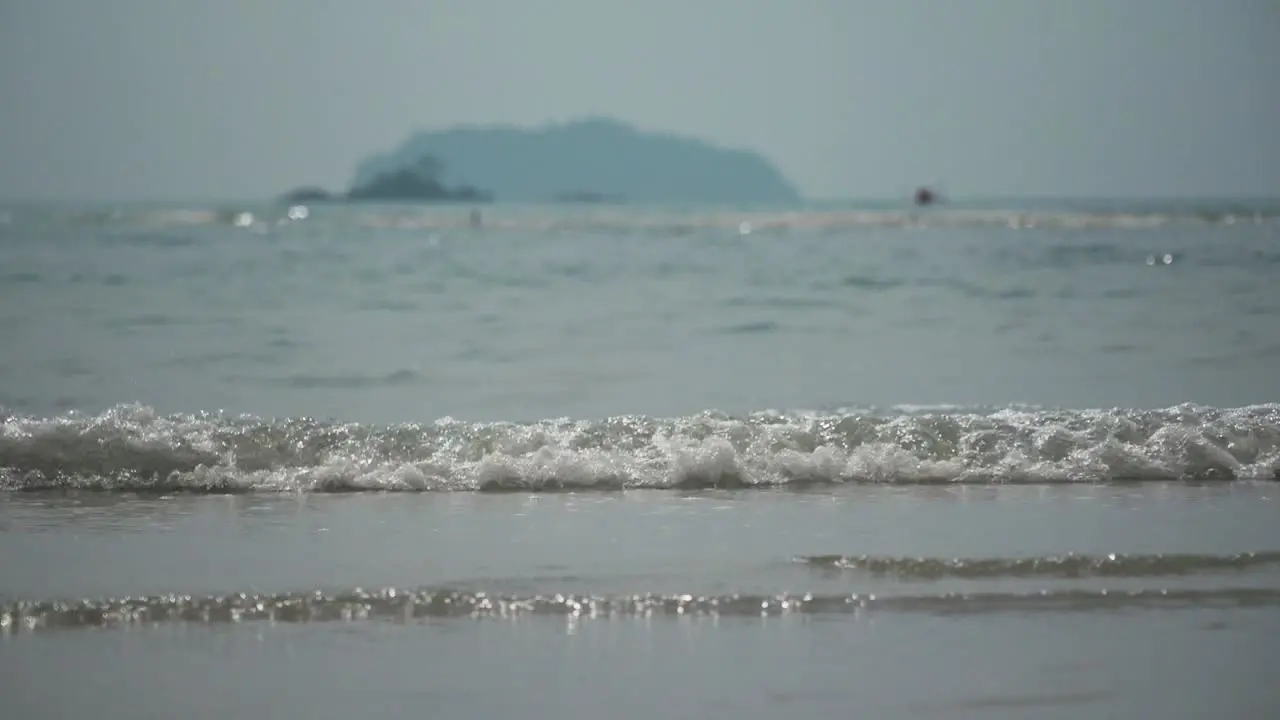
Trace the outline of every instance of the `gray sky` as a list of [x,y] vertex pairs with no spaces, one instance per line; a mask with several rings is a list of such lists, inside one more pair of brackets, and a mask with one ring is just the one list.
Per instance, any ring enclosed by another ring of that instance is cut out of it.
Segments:
[[1266,0],[341,0],[0,0],[0,197],[106,199],[257,198],[309,182],[344,188],[358,159],[397,144],[413,130],[467,122],[535,123],[595,113],[757,150],[769,157],[810,197],[893,197],[921,183],[939,182],[954,195],[1278,195],[1280,187],[1280,2]]

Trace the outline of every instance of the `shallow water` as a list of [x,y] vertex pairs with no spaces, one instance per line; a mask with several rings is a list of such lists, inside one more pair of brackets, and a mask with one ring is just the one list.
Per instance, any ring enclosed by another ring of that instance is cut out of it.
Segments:
[[456,587],[521,595],[576,592],[606,596],[637,593],[762,594],[785,591],[826,595],[980,591],[1127,587],[1151,589],[1213,586],[1227,578],[1243,587],[1280,572],[1280,503],[1274,483],[1222,483],[1199,486],[1173,484],[1063,487],[920,487],[858,486],[822,491],[634,491],[612,494],[475,494],[467,493],[138,497],[98,493],[11,493],[4,501],[5,541],[0,550],[6,596],[29,598],[73,598],[178,592],[200,595],[247,591],[265,593]]
[[584,713],[823,717],[854,709],[885,717],[985,717],[995,713],[1057,717],[1159,714],[1170,717],[1265,717],[1280,701],[1271,678],[1280,619],[1280,509],[1273,483],[909,487],[855,485],[832,491],[629,491],[624,493],[160,496],[16,493],[3,500],[4,636],[0,652],[12,660],[0,683],[7,705],[25,715],[260,717],[265,714],[400,717],[410,708],[469,715]]
[[5,655],[16,660],[0,678],[8,706],[20,717],[57,716],[211,718],[280,716],[393,718],[413,713],[491,717],[587,715],[646,719],[658,713],[682,717],[831,717],[853,712],[882,717],[1169,717],[1269,717],[1279,701],[1273,680],[1277,614],[1266,609],[1087,616],[1002,615],[968,619],[904,617],[830,621],[818,618],[630,618],[614,622],[537,621],[376,623],[222,627],[165,625],[109,634],[19,635],[6,641]]
[[461,715],[826,716],[860,710],[877,717],[1269,716],[1280,704],[1269,678],[1280,607],[1280,398],[1276,207],[1240,205],[970,207],[918,213],[844,206],[792,212],[717,208],[488,208],[478,230],[460,208],[318,208],[291,220],[281,208],[7,208],[0,217],[0,654],[0,697],[13,716],[403,716],[410,707]]

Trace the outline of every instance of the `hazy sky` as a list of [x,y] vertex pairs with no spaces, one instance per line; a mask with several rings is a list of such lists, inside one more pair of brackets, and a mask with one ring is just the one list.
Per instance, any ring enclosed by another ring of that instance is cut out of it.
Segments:
[[413,130],[467,122],[533,123],[596,114],[754,149],[770,157],[810,198],[902,196],[919,183],[939,182],[954,195],[1066,194],[1083,195],[1280,195],[1280,3],[1275,0],[274,0],[0,0],[0,197],[111,199],[262,198],[306,182],[344,188],[358,159],[398,144]]

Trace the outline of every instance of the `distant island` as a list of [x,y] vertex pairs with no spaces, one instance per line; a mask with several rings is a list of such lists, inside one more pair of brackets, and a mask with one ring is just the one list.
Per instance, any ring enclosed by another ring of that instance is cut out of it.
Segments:
[[[465,126],[415,134],[392,151],[367,158],[357,166],[350,191],[337,196],[317,187],[303,187],[283,196],[289,202],[366,201],[486,201],[496,197],[505,201],[579,203],[664,203],[795,204],[801,200],[798,191],[768,160],[748,150],[723,148],[698,139],[662,133],[643,132],[613,119],[591,118],[533,128],[506,126]],[[446,166],[450,175],[463,181],[458,187],[446,187],[439,179]]]

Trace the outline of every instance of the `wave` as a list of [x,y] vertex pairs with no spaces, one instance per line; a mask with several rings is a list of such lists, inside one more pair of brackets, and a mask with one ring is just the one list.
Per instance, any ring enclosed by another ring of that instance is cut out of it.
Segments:
[[[499,205],[484,210],[484,231],[557,232],[612,234],[640,233],[673,236],[710,232],[738,235],[784,232],[836,232],[867,228],[924,229],[928,228],[1087,229],[1156,229],[1179,225],[1260,225],[1280,219],[1280,208],[1275,201],[1181,203],[1177,202],[1085,203],[1058,202],[966,203],[924,209],[894,205],[792,208],[777,210],[742,208],[691,208],[603,205],[588,209],[547,206]],[[329,222],[376,230],[474,230],[470,214],[456,208],[318,207],[314,213],[291,206],[251,204],[235,208],[122,207],[82,209],[16,208],[5,216],[10,226],[58,231],[68,226],[141,229],[148,231],[201,227],[230,227],[259,234]],[[153,234],[139,240],[144,244],[168,244],[175,239]]]
[[675,418],[622,416],[598,420],[553,419],[536,422],[467,422],[446,418],[425,424],[369,425],[302,418],[270,419],[209,413],[161,415],[144,406],[121,405],[96,415],[74,412],[48,419],[0,412],[0,489],[159,492],[522,491],[797,487],[846,483],[1028,483],[1280,480],[1280,404],[1222,409],[1185,404],[1164,409],[1048,410],[1025,408],[912,408],[792,412],[762,411],[738,417],[712,411]]
[[1069,554],[1057,556],[1014,558],[957,558],[951,559],[824,555],[798,557],[798,561],[818,569],[865,572],[877,576],[889,576],[913,580],[929,580],[947,578],[983,579],[1040,577],[1045,578],[1080,578],[1093,577],[1126,578],[1183,576],[1207,573],[1242,572],[1280,564],[1280,552],[1246,552],[1227,555],[1170,554],[1140,555],[1111,554],[1100,556]]
[[1023,613],[1111,612],[1136,609],[1161,610],[1280,606],[1280,589],[1253,587],[1170,590],[1064,590],[1023,593],[992,592],[878,596],[874,594],[743,594],[709,595],[679,594],[587,595],[573,594],[501,595],[457,589],[399,589],[390,587],[369,591],[357,588],[337,593],[313,592],[269,594],[240,593],[201,597],[179,594],[72,601],[17,601],[0,606],[0,632],[10,632],[165,623],[223,624],[257,621],[284,623],[385,620],[404,621],[425,618],[514,618],[532,616],[602,619],[623,617],[698,616],[856,615],[871,612],[953,615]]

